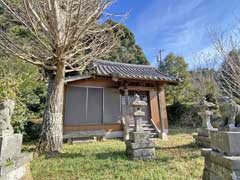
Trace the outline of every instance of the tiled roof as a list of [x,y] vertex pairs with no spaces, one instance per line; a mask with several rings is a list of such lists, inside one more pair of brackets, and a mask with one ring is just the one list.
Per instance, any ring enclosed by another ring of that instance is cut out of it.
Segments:
[[89,75],[104,76],[120,78],[134,79],[149,80],[157,80],[173,82],[177,83],[178,79],[165,74],[161,72],[155,67],[148,65],[140,65],[130,64],[115,62],[99,60],[95,60],[89,65],[87,69],[88,69]]

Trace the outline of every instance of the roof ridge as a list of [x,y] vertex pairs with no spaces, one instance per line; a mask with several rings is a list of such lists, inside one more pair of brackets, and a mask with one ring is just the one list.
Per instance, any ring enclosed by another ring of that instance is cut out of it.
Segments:
[[151,68],[158,69],[156,67],[149,65],[136,64],[132,64],[119,62],[115,62],[106,60],[96,59],[97,60],[93,60],[93,62],[101,62],[111,64],[115,64],[127,66],[138,67],[142,67]]
[[117,65],[121,65],[135,67],[142,67],[151,68],[155,70],[159,73],[164,76],[169,77],[173,79],[177,79],[177,78],[167,73],[161,71],[156,67],[149,65],[134,64],[124,63],[111,61],[99,59],[95,59],[95,60],[92,61],[95,62],[100,62],[110,64]]

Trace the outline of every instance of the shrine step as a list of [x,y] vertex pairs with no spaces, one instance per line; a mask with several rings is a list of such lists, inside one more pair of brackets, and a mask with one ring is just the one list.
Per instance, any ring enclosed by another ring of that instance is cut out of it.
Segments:
[[[151,138],[155,138],[158,137],[158,133],[156,132],[154,127],[153,126],[150,121],[143,121],[142,124],[143,130],[150,133]],[[134,123],[132,120],[130,123],[130,131],[133,131],[134,129]]]

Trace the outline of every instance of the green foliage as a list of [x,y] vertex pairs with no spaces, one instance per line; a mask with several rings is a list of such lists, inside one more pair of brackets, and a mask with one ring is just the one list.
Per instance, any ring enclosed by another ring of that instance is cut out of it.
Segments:
[[167,86],[166,89],[166,97],[167,103],[171,103],[170,104],[179,102],[181,103],[192,102],[193,95],[191,90],[190,75],[188,71],[188,65],[185,61],[183,57],[174,55],[175,54],[171,53],[166,56],[166,58],[162,61],[164,62],[161,62],[159,67],[160,71],[164,72],[172,76],[180,78],[183,82],[180,82],[178,86]]
[[24,128],[26,124],[29,119],[34,118],[39,118],[42,114],[45,99],[44,98],[46,94],[46,90],[45,83],[41,79],[39,71],[36,67],[13,58],[1,58],[0,61],[0,100],[11,99],[15,100],[16,106],[14,111],[14,115],[12,119],[12,123],[14,128],[16,132],[20,132],[24,133]]
[[167,106],[168,120],[170,126],[177,127],[189,127],[193,128],[200,127],[201,125],[201,121],[202,121],[199,115],[198,116],[199,109],[196,105],[192,104],[185,104],[175,103],[175,104]]
[[[169,141],[156,141],[156,159],[152,161],[129,161],[124,150],[126,149],[124,142],[117,140],[110,140],[102,142],[86,143],[71,145],[65,145],[61,154],[54,158],[50,158],[46,159],[45,156],[41,156],[35,159],[31,162],[31,171],[34,179],[37,180],[78,180],[114,180],[112,179],[121,180],[166,180],[185,179],[192,180],[201,179],[204,162],[204,158],[201,156],[200,149],[196,146],[193,138],[192,137],[193,130],[185,130],[183,129],[179,130],[170,130]],[[28,145],[29,149],[35,147]]]
[[[114,32],[118,39],[118,42],[114,48],[106,55],[102,57],[101,58],[105,60],[109,60],[111,61],[127,63],[134,64],[149,64],[140,46],[136,45],[134,34],[125,26],[121,24],[116,27]],[[108,24],[116,24],[116,23],[110,20],[109,20],[105,23]]]

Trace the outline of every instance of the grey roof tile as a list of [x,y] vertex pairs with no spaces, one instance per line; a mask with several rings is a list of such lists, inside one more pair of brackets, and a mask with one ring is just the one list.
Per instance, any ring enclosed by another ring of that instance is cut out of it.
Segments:
[[95,60],[87,67],[87,71],[89,75],[103,76],[123,78],[129,78],[147,80],[159,80],[173,82],[177,83],[178,79],[160,72],[157,68],[149,65],[140,65],[130,64],[115,62],[99,60]]

